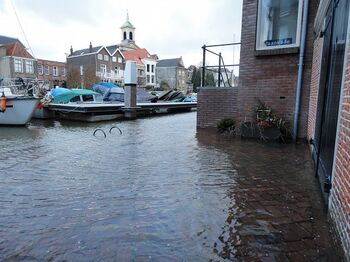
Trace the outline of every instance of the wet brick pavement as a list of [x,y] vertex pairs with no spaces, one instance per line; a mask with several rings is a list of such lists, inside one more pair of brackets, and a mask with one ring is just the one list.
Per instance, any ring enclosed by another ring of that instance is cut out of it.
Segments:
[[213,248],[219,260],[246,261],[342,261],[342,257],[337,253],[333,243],[327,220],[327,214],[320,191],[318,182],[315,178],[309,150],[307,144],[298,145],[264,144],[253,141],[242,141],[208,132],[200,132],[196,135],[200,143],[207,146],[212,146],[217,150],[223,151],[229,155],[236,170],[234,185],[229,192],[231,203],[226,221],[222,228],[222,232]]

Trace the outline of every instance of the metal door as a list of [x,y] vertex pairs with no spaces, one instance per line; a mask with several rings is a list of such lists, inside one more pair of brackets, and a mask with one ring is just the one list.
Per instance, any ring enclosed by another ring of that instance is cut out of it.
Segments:
[[334,155],[337,126],[339,104],[342,80],[345,51],[346,46],[349,4],[349,0],[334,0],[331,4],[328,11],[326,19],[326,27],[324,31],[324,38],[319,95],[318,107],[315,137],[316,169],[317,175],[319,176],[324,194],[327,198],[331,187],[331,179]]

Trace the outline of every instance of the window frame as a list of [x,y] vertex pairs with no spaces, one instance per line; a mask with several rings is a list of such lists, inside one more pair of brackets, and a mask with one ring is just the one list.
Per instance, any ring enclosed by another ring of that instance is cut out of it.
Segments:
[[15,58],[14,61],[14,71],[17,73],[23,73],[23,60],[19,58]]
[[103,60],[103,55],[102,54],[98,54],[97,56],[98,60]]
[[112,62],[116,63],[117,61],[117,57],[113,56],[112,58]]
[[119,68],[120,67],[116,66],[115,65],[114,70],[115,75],[119,75]]
[[24,61],[25,69],[26,73],[33,74],[34,72],[34,64],[32,60],[26,60]]
[[59,76],[58,66],[57,68],[57,66],[53,66],[53,76]]
[[[107,74],[107,65],[105,64],[100,64],[100,69],[101,75],[105,76],[103,75]],[[101,69],[104,68],[104,70]]]
[[104,55],[103,58],[104,61],[109,61],[109,56],[108,55]]
[[67,75],[66,74],[66,70],[65,67],[61,67],[60,69],[62,77],[63,76]]
[[45,65],[44,69],[44,73],[45,75],[49,75],[50,73],[50,67],[47,65]]
[[260,17],[261,15],[261,11],[262,1],[265,1],[263,0],[258,0],[257,3],[257,14],[256,21],[255,42],[255,50],[258,51],[277,50],[281,49],[298,48],[300,47],[301,31],[302,24],[303,8],[303,4],[304,0],[297,0],[299,1],[298,12],[297,24],[296,33],[296,40],[294,44],[283,45],[267,46],[262,47],[260,46],[259,45],[261,34],[260,35],[261,21]]
[[44,73],[44,69],[43,64],[38,64],[38,73],[39,75],[43,75]]

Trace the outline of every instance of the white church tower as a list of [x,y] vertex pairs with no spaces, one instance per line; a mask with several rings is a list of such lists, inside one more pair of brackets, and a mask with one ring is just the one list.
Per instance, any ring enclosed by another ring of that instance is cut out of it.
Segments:
[[135,30],[136,28],[131,24],[129,20],[129,15],[127,11],[127,16],[126,21],[121,27],[122,39],[122,43],[123,45],[127,45],[133,43],[135,43]]

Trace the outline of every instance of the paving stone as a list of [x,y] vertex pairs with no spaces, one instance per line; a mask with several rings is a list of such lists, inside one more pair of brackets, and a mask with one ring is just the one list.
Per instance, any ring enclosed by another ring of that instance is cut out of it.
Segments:
[[325,213],[318,182],[314,176],[314,172],[309,150],[306,145],[277,145],[273,147],[267,145],[244,141],[230,142],[229,151],[227,141],[217,140],[218,144],[214,146],[225,151],[231,158],[233,163],[238,163],[234,178],[236,186],[229,191],[234,198],[234,206],[237,211],[235,218],[237,219],[235,229],[230,231],[229,238],[221,238],[226,244],[225,250],[218,249],[218,254],[222,254],[221,258],[233,261],[339,261],[343,260],[335,251],[327,220],[327,213]]

